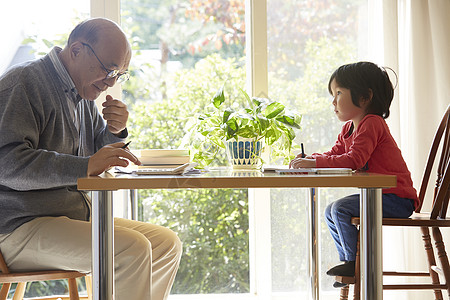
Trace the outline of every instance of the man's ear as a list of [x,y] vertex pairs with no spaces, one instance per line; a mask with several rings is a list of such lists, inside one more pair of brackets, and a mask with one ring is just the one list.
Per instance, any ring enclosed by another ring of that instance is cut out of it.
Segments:
[[72,59],[76,59],[81,53],[83,46],[82,42],[76,41],[69,46],[70,52],[70,56]]

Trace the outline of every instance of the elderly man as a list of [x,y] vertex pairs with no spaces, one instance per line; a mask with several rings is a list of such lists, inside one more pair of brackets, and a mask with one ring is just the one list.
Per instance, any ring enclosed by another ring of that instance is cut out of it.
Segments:
[[[99,174],[113,166],[127,166],[129,162],[140,164],[139,160],[123,146],[128,133],[126,127],[128,112],[124,103],[108,95],[103,103],[102,119],[93,100],[110,87],[128,77],[127,70],[131,56],[131,48],[122,30],[113,22],[106,19],[97,18],[84,21],[73,30],[64,49],[56,47],[43,58],[14,67],[0,77],[0,248],[10,269],[15,270],[69,269],[88,273],[91,268],[91,249],[90,200],[86,194],[76,189],[76,178]],[[175,233],[163,227],[124,219],[115,219],[115,273],[116,299],[167,299],[181,258],[181,243]]]

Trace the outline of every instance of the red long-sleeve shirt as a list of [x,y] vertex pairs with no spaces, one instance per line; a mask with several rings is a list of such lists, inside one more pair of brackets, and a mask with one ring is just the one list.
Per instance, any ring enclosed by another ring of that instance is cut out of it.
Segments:
[[321,154],[317,153],[311,154],[316,160],[316,165],[318,168],[325,167],[343,167],[375,173],[393,175],[397,175],[397,185],[395,188],[383,189],[383,193],[392,193],[403,198],[413,199],[416,209],[419,204],[416,191],[413,186],[411,175],[403,158],[401,152],[392,136],[388,127],[384,119],[377,115],[369,114],[362,119],[357,129],[353,131],[352,121],[348,121],[343,127],[341,132],[338,136],[337,141],[330,151]]

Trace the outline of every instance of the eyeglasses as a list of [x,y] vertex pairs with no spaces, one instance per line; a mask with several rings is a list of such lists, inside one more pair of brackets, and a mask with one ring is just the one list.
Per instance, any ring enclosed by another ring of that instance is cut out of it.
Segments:
[[98,57],[93,49],[90,45],[86,43],[82,43],[82,45],[86,46],[90,49],[101,65],[103,69],[107,74],[105,78],[106,79],[116,78],[117,82],[118,83],[122,83],[126,81],[130,78],[130,74],[127,72],[120,73],[119,70],[113,70],[107,69]]

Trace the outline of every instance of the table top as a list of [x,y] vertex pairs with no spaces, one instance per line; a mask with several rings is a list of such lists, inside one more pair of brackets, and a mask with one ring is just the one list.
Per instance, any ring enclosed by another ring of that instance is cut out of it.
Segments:
[[140,175],[122,174],[106,172],[98,176],[87,177],[78,179],[77,186],[79,190],[109,190],[132,189],[174,189],[197,188],[294,188],[317,187],[345,187],[368,188],[387,188],[396,186],[396,176],[361,172],[357,172],[350,175],[283,175],[273,172],[263,172],[255,170],[221,169],[214,169],[204,173],[192,175]]

